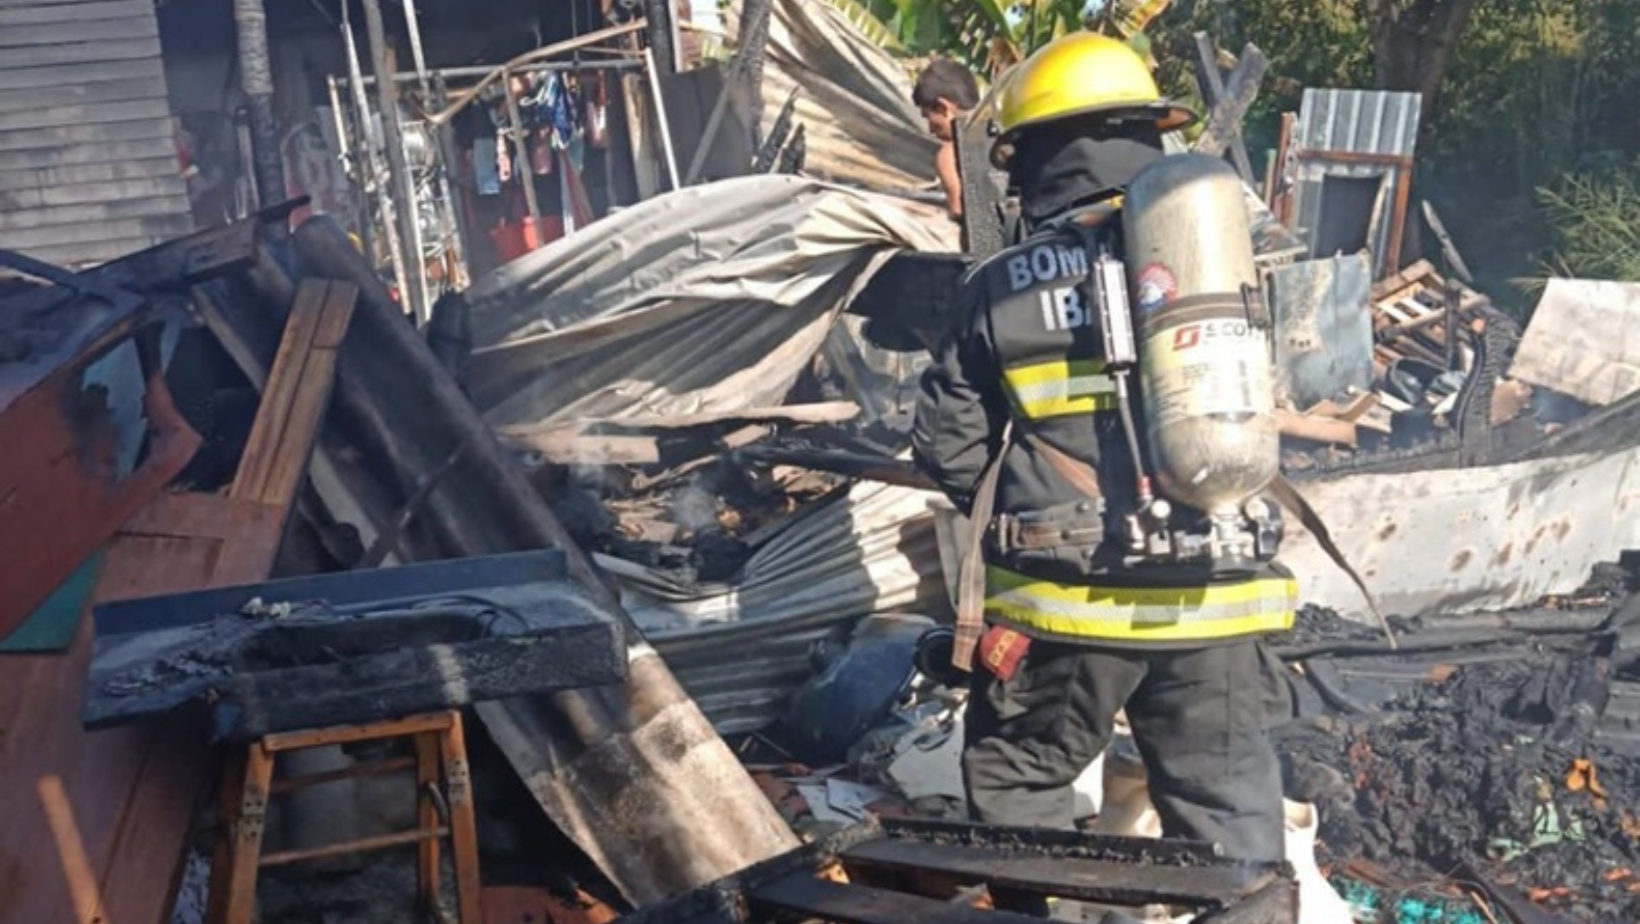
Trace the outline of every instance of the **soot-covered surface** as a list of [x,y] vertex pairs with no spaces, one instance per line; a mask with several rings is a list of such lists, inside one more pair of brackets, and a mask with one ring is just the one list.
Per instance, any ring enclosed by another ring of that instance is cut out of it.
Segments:
[[[1630,608],[1605,606],[1611,617],[1594,631],[1576,629],[1592,612],[1539,610],[1525,624],[1489,633],[1498,640],[1389,655],[1336,656],[1321,663],[1322,682],[1365,711],[1345,714],[1334,699],[1277,733],[1287,763],[1289,795],[1317,803],[1321,813],[1320,850],[1336,868],[1362,858],[1408,882],[1427,883],[1463,878],[1464,866],[1536,900],[1540,908],[1594,924],[1632,924],[1640,919],[1640,753],[1635,734],[1640,689],[1625,639],[1637,630],[1620,631]],[[1311,645],[1319,639],[1370,642],[1371,636],[1311,611],[1292,642]],[[1436,633],[1453,634],[1433,620],[1429,627],[1405,626],[1404,649],[1417,649]],[[1605,584],[1578,598],[1586,605],[1623,593],[1607,573]]]

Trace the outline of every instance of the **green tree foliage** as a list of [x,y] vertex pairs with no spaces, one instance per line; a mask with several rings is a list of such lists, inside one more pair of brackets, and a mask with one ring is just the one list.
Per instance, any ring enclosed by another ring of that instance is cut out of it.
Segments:
[[1085,0],[1023,0],[1011,3],[1001,0],[826,0],[854,17],[868,14],[894,35],[897,45],[915,55],[946,54],[980,73],[994,76],[1042,44],[1067,31],[1081,27]]
[[1541,189],[1540,197],[1552,230],[1554,250],[1548,269],[1553,274],[1601,279],[1640,280],[1640,179],[1640,162],[1629,169],[1569,177],[1556,188]]
[[[1188,99],[1195,97],[1193,32],[1206,29],[1227,52],[1254,41],[1272,61],[1269,78],[1244,130],[1256,163],[1275,143],[1281,113],[1298,109],[1302,87],[1382,87],[1420,92],[1425,98],[1415,194],[1435,201],[1471,267],[1494,298],[1523,307],[1532,300],[1510,283],[1545,271],[1640,279],[1634,260],[1623,258],[1619,232],[1640,223],[1640,119],[1633,114],[1640,95],[1640,0],[1177,0],[1145,31],[1165,90]],[[991,74],[1057,34],[1077,27],[1085,14],[1106,4],[1066,0],[945,0],[827,0],[857,6],[878,18],[910,54],[946,53]],[[1419,239],[1415,208],[1410,219],[1413,241]]]

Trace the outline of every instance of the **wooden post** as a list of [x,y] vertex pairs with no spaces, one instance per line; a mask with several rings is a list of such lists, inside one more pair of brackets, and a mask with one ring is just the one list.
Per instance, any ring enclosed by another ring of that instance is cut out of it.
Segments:
[[[260,204],[269,205],[286,200],[286,184],[279,142],[280,134],[274,114],[272,77],[263,0],[234,0],[234,16],[237,29],[239,66],[242,87],[246,95],[252,139],[252,155]],[[275,237],[285,237],[289,230],[288,222],[282,221],[266,225],[263,232]]]

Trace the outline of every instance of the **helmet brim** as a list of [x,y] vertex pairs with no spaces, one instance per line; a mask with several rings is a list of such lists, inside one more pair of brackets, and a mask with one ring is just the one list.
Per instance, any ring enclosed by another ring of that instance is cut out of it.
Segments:
[[1173,101],[1165,99],[1154,103],[1134,104],[1101,105],[1022,122],[999,136],[991,151],[992,165],[999,169],[1007,169],[1019,138],[1034,129],[1071,120],[1102,116],[1105,121],[1131,121],[1152,123],[1157,130],[1165,133],[1184,129],[1199,121],[1199,115],[1194,110]]

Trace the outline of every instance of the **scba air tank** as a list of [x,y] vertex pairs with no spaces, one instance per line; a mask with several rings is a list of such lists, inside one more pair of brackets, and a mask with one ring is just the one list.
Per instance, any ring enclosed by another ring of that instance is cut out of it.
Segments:
[[1122,210],[1129,283],[1140,336],[1140,384],[1155,475],[1163,496],[1210,514],[1217,525],[1240,519],[1244,502],[1264,489],[1279,474],[1279,441],[1271,353],[1258,290],[1248,215],[1241,178],[1225,161],[1195,153],[1164,157],[1138,173],[1127,189]]

